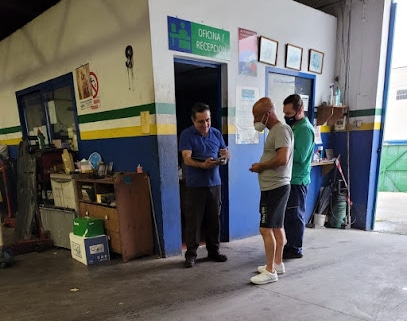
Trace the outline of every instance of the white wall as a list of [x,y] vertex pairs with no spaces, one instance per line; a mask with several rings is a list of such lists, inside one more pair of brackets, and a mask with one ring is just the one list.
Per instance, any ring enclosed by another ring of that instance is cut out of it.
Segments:
[[[95,111],[88,109],[78,111],[79,115],[121,108],[154,102],[148,6],[147,0],[94,0],[90,1],[76,0],[63,0],[0,43],[0,109],[2,113],[0,120],[0,129],[20,125],[15,92],[70,72],[74,73],[76,68],[89,62],[91,71],[96,72],[99,81],[100,109]],[[125,47],[132,44],[134,52],[134,63],[132,85],[129,90],[129,78],[126,66]],[[7,138],[0,135],[0,141]],[[107,124],[98,124],[99,128]]]
[[285,54],[285,44],[290,43],[303,48],[302,72],[307,72],[308,60],[308,51],[311,47],[325,53],[324,68],[322,75],[317,75],[316,88],[316,105],[326,100],[329,93],[329,83],[333,82],[336,53],[335,49],[336,27],[336,18],[293,1],[281,0],[264,1],[260,0],[245,1],[241,0],[209,0],[202,2],[193,2],[186,0],[163,1],[159,0],[149,0],[153,55],[154,77],[156,93],[156,101],[174,103],[174,80],[173,61],[174,57],[185,57],[197,59],[213,60],[208,58],[169,50],[167,38],[167,15],[225,30],[230,31],[231,47],[231,61],[220,60],[216,62],[226,63],[228,72],[228,106],[236,107],[235,96],[235,88],[239,85],[256,86],[260,88],[260,96],[265,94],[265,64],[259,62],[257,77],[242,76],[238,74],[238,28],[244,28],[273,39],[279,41],[277,68],[284,68]]
[[[258,186],[256,178],[248,170],[251,164],[259,159],[262,151],[262,143],[239,145],[235,143],[235,126],[236,90],[238,86],[258,87],[260,96],[264,96],[266,81],[265,75],[266,63],[257,63],[257,77],[240,75],[238,67],[238,27],[257,32],[257,35],[271,38],[279,42],[277,62],[277,68],[285,69],[285,45],[289,43],[303,48],[303,55],[301,72],[307,72],[308,64],[308,50],[312,48],[325,53],[323,74],[316,74],[316,105],[327,99],[329,92],[329,85],[333,80],[336,55],[335,47],[336,29],[336,18],[293,1],[285,0],[253,0],[249,2],[241,0],[208,0],[199,2],[195,1],[181,0],[164,1],[160,0],[149,0],[155,95],[156,103],[170,104],[174,111],[174,124],[176,123],[175,110],[174,58],[187,58],[212,62],[222,64],[222,86],[227,86],[221,90],[224,94],[222,107],[227,108],[226,119],[227,123],[228,145],[233,159],[228,164],[228,170],[229,232],[230,239],[238,238],[258,233]],[[230,32],[230,60],[220,60],[168,50],[167,16],[170,16]],[[160,154],[170,157],[168,142]],[[175,138],[171,147],[176,151],[177,143]]]
[[405,120],[407,117],[407,100],[396,100],[397,89],[398,90],[402,89],[407,90],[407,67],[401,67],[392,69],[391,73],[387,105],[384,135],[384,141],[393,140],[407,140],[407,127],[405,124]]
[[[338,9],[339,16],[338,23],[338,36],[337,40],[338,56],[336,64],[336,73],[339,77],[339,85],[342,89],[344,93],[344,103],[349,106],[351,111],[355,111],[382,108],[383,92],[389,24],[389,14],[390,0],[352,1],[349,0],[341,3]],[[352,118],[351,123],[357,120],[372,124],[369,129],[373,129],[374,122],[380,122],[380,117],[373,114],[370,116],[363,116]]]

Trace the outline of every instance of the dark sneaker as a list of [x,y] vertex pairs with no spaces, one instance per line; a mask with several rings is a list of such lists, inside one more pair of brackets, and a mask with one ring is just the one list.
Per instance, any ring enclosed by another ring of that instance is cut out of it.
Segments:
[[303,256],[303,254],[298,252],[286,251],[284,251],[283,254],[283,259],[289,259],[302,258]]
[[195,258],[191,257],[187,258],[186,257],[184,264],[184,265],[186,268],[190,268],[194,266],[195,264]]
[[227,256],[219,253],[214,253],[216,254],[208,254],[208,259],[212,261],[219,262],[223,262],[227,261]]

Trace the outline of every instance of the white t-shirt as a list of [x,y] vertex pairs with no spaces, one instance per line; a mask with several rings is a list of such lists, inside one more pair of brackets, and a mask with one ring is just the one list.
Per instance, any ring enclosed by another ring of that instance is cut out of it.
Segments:
[[267,161],[275,157],[279,148],[288,147],[290,150],[289,160],[287,165],[279,167],[275,169],[266,169],[258,175],[260,190],[265,191],[275,189],[282,186],[290,184],[292,170],[294,137],[291,128],[287,125],[280,122],[271,128],[267,136],[264,146],[264,150],[260,162]]

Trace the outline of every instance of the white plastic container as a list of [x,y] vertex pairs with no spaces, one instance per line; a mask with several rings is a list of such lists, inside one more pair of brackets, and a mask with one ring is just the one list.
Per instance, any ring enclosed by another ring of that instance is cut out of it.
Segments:
[[326,218],[326,215],[322,214],[319,214],[315,213],[314,215],[313,222],[315,226],[320,227],[324,227]]

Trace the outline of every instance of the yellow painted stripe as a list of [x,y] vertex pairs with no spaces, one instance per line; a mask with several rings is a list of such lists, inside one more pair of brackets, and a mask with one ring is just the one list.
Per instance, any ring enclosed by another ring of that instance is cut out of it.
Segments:
[[112,138],[130,137],[156,135],[156,130],[155,126],[150,126],[150,134],[143,134],[141,131],[141,126],[137,126],[135,127],[130,127],[115,129],[96,130],[90,131],[81,131],[81,139],[84,140],[105,139]]
[[19,145],[19,144],[22,139],[21,137],[19,138],[10,139],[0,140],[1,145],[2,144],[9,145]]
[[361,127],[357,128],[352,125],[350,125],[351,129],[351,131],[365,131],[370,130],[368,131],[376,130],[380,130],[381,123],[376,123],[371,122],[373,123],[362,123]]
[[330,126],[326,126],[322,125],[321,127],[320,125],[320,132],[323,133],[327,133],[331,132],[331,128]]
[[234,125],[230,125],[224,124],[222,127],[222,134],[236,134],[236,126]]
[[111,138],[132,137],[136,137],[156,135],[177,135],[177,129],[175,124],[163,124],[161,125],[150,125],[150,133],[142,133],[141,126],[136,126],[120,128],[99,130],[81,131],[81,139],[83,140],[106,139]]
[[[362,123],[361,127],[358,128],[353,126],[353,124],[348,125],[347,129],[348,128],[351,131],[365,131],[380,130],[381,124],[380,122],[372,122],[368,123]],[[334,127],[326,126],[321,126],[321,133],[328,133],[334,130]]]
[[[157,135],[177,135],[177,126],[174,124],[160,124],[156,125],[157,129],[156,128]],[[150,128],[152,127],[151,125]]]

